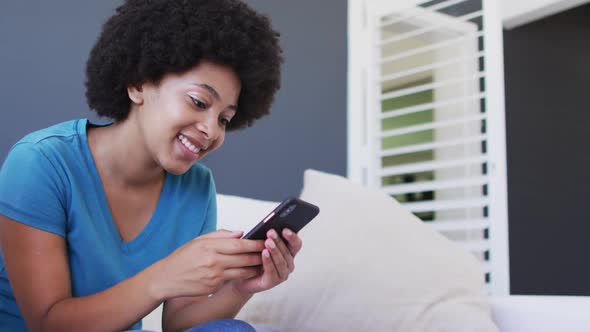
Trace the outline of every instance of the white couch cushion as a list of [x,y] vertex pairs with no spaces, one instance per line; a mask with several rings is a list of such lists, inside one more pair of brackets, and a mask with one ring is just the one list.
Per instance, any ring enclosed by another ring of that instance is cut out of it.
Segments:
[[561,331],[574,332],[585,332],[589,330],[590,324],[590,317],[588,314],[588,308],[590,308],[590,297],[586,296],[549,296],[527,295],[513,295],[509,296],[495,296],[491,298],[494,320],[500,328],[502,332],[519,332],[524,331],[547,332]]
[[217,197],[218,214],[217,229],[223,229],[248,232],[253,227],[277,206],[280,202],[265,201],[237,196],[218,194]]
[[[305,245],[296,260],[296,269],[288,281],[271,290],[254,296],[237,317],[253,323],[274,326],[284,331],[498,331],[491,318],[490,308],[483,291],[483,274],[476,259],[417,219],[386,194],[366,189],[338,176],[310,170],[305,172],[304,186],[301,198],[319,206],[321,211],[318,217],[300,233]],[[246,204],[239,203],[240,198],[233,198],[234,207],[223,204],[231,201],[221,196],[219,203],[220,227],[248,230],[277,204],[251,200]],[[232,215],[231,220],[224,220],[226,208]],[[247,210],[240,212],[238,206],[246,206]],[[241,222],[250,223],[245,227]]]

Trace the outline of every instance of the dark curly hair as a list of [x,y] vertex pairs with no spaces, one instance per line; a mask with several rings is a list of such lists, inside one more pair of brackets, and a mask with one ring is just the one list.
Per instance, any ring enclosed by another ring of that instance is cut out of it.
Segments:
[[146,82],[158,82],[168,73],[180,73],[192,68],[204,59],[231,67],[239,77],[242,85],[238,103],[238,111],[226,129],[230,130],[249,126],[257,119],[269,113],[276,92],[280,86],[280,66],[283,61],[282,52],[278,39],[279,33],[272,28],[269,18],[256,12],[240,0],[126,0],[106,22],[98,39],[89,56],[86,69],[86,94],[88,105],[100,115],[112,118],[116,121],[123,120],[129,115],[131,103],[126,90],[130,86],[138,86]]

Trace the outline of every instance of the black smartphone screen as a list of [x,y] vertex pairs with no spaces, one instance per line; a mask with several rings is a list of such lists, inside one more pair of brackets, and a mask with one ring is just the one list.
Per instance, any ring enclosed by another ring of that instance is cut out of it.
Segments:
[[268,237],[266,234],[272,227],[282,238],[282,232],[285,227],[296,233],[298,232],[313,219],[318,215],[319,211],[318,207],[310,203],[294,197],[292,197],[285,200],[250,231],[242,237],[243,239],[264,240]]

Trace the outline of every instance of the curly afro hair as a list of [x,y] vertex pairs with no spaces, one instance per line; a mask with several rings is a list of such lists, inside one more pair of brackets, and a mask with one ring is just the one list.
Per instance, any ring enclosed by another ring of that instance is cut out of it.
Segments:
[[130,86],[138,86],[146,82],[159,82],[167,73],[180,73],[192,68],[204,59],[231,67],[239,77],[242,85],[238,103],[238,111],[226,129],[230,130],[250,126],[257,119],[269,113],[276,92],[280,86],[280,68],[283,61],[282,52],[278,38],[280,34],[272,28],[269,18],[256,12],[239,0],[126,0],[106,22],[98,39],[89,56],[86,69],[86,94],[88,105],[100,115],[119,121],[124,119],[129,115],[131,103],[126,90]]

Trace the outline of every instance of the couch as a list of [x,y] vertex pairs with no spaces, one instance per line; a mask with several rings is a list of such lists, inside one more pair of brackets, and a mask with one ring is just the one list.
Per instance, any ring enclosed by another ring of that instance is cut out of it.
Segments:
[[[304,174],[303,188],[300,197],[319,206],[321,214],[300,233],[305,245],[296,260],[296,269],[288,281],[268,291],[255,295],[237,316],[257,326],[272,327],[281,331],[474,331],[488,332],[537,331],[590,331],[590,316],[586,312],[590,305],[590,297],[542,296],[487,296],[481,265],[473,256],[420,221],[389,196],[380,192],[367,189],[342,177],[308,169]],[[218,228],[247,231],[279,203],[218,194]],[[143,320],[144,330],[161,331],[161,306]]]

